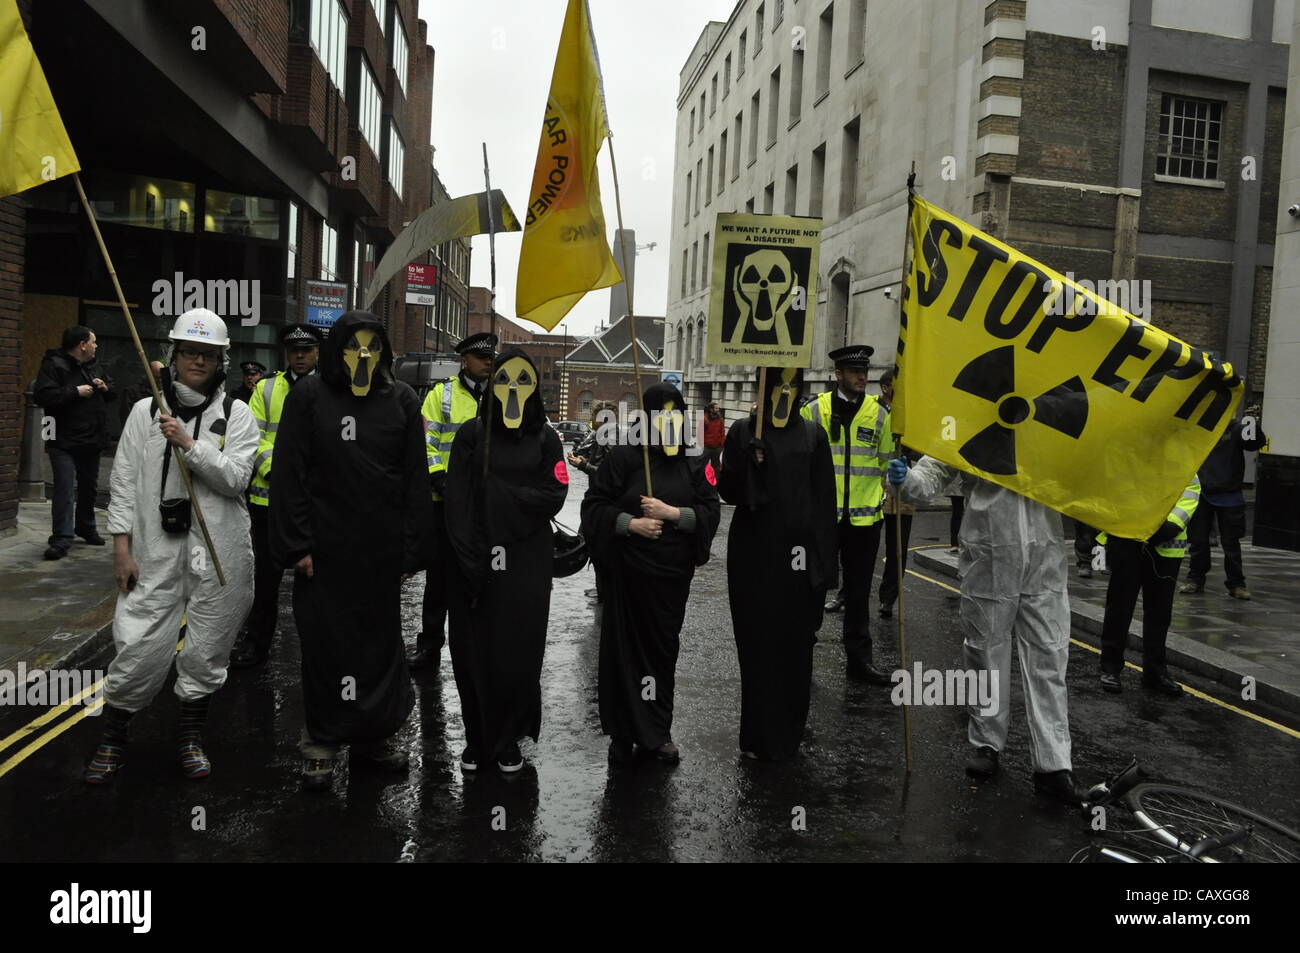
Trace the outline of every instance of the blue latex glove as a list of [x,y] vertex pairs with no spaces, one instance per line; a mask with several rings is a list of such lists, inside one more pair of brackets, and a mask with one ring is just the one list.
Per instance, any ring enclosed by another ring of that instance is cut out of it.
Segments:
[[889,482],[896,486],[903,484],[906,480],[908,469],[906,461],[902,458],[891,460],[888,466],[887,473]]

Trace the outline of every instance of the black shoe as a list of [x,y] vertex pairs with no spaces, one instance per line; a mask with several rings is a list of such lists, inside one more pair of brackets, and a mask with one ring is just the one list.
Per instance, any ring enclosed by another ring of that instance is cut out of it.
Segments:
[[88,544],[94,546],[103,546],[107,544],[104,538],[94,531],[87,534],[76,534]]
[[460,760],[460,765],[463,772],[476,772],[479,767],[479,759],[476,753],[467,747],[462,753]]
[[1102,672],[1100,675],[1100,683],[1103,690],[1109,693],[1118,694],[1122,692],[1122,686],[1119,674],[1115,673]]
[[676,745],[670,741],[647,753],[655,760],[664,764],[675,765],[680,762],[680,752]]
[[368,745],[352,745],[351,762],[354,766],[399,773],[407,771],[409,767],[409,752],[392,742]]
[[304,759],[300,773],[301,783],[304,790],[317,791],[329,790],[332,785],[335,763],[335,759]]
[[849,660],[846,671],[847,677],[851,680],[874,685],[892,685],[892,680],[889,674],[877,668],[869,662],[865,663]]
[[441,646],[426,646],[420,647],[417,642],[417,650],[407,658],[408,669],[413,670],[431,669],[436,670],[440,667],[441,651]]
[[980,746],[970,755],[965,768],[965,773],[972,778],[985,779],[993,777],[998,772],[999,755],[997,751],[989,746]]
[[517,772],[523,768],[524,764],[524,760],[517,745],[512,745],[506,749],[498,759],[497,765],[500,771],[507,774]]
[[878,610],[878,614],[879,618],[886,619],[892,618],[892,604],[886,604],[882,603]]
[[838,596],[836,596],[828,600],[824,608],[825,611],[831,613],[836,613],[841,611],[844,605],[845,600]]
[[1034,788],[1036,793],[1054,798],[1065,803],[1078,806],[1084,799],[1084,794],[1079,788],[1071,771],[1067,770],[1061,770],[1053,772],[1034,772]]
[[1166,674],[1161,674],[1153,678],[1144,675],[1142,682],[1143,688],[1164,696],[1174,698],[1181,696],[1184,690],[1180,684]]
[[44,559],[52,561],[64,558],[67,554],[67,549],[52,545],[44,551]]
[[240,669],[259,666],[265,663],[269,656],[269,652],[261,649],[249,638],[242,635],[230,654],[230,667]]
[[611,765],[621,767],[632,764],[635,759],[635,754],[633,742],[611,738],[608,751],[608,760]]

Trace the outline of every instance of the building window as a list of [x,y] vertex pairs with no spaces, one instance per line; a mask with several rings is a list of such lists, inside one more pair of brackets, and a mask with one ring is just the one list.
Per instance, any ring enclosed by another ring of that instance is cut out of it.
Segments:
[[688,170],[686,180],[686,200],[684,221],[684,225],[688,225],[691,214],[691,203],[693,192],[693,172]]
[[[296,278],[296,264],[299,244],[298,231],[298,208],[296,203],[289,201],[288,206],[287,251],[287,265],[286,274],[290,283]],[[292,284],[290,284],[290,295],[292,298]]]
[[764,194],[763,214],[772,214],[774,205],[775,183],[771,182],[765,187]]
[[407,83],[407,75],[409,52],[407,37],[399,15],[395,10],[392,44],[391,62],[400,88],[405,91]]
[[688,125],[688,145],[693,144],[696,120],[696,111],[693,107],[690,112],[690,117]]
[[595,396],[593,392],[589,390],[585,390],[579,393],[578,404],[578,413],[584,417],[589,417],[592,411],[592,407]]
[[735,181],[739,177],[741,166],[741,153],[743,133],[743,110],[736,114],[735,120],[732,168],[732,180]]
[[859,119],[856,117],[844,126],[841,156],[841,172],[839,216],[843,218],[853,214],[856,209],[859,149]]
[[715,72],[711,80],[711,88],[710,117],[716,112],[718,97],[718,76]]
[[361,297],[361,287],[359,283],[360,275],[361,244],[358,240],[354,240],[353,245],[352,291],[351,298],[353,308],[359,308]]
[[704,363],[705,343],[705,324],[703,316],[700,316],[697,322],[696,329],[696,353],[695,362],[698,366]]
[[340,0],[311,0],[311,20],[310,43],[337,89],[344,89],[345,77],[344,67],[346,48],[348,20],[346,10]]
[[701,283],[704,288],[709,288],[710,262],[710,236],[706,233],[703,239],[701,262]]
[[689,250],[684,248],[682,253],[683,257],[681,276],[681,296],[685,297],[688,290],[687,284],[689,271]]
[[714,161],[715,151],[714,147],[710,146],[707,153],[707,172],[704,182],[704,202],[705,206],[711,205],[713,191],[709,186],[713,180],[714,172]]
[[796,205],[798,185],[798,164],[787,169],[784,205],[784,214],[791,216],[796,214]]
[[824,142],[813,151],[812,158],[808,212],[808,216],[821,218],[823,210],[823,197],[826,147]]
[[833,20],[834,4],[830,3],[820,15],[819,26],[817,60],[817,73],[815,94],[818,99],[829,90],[830,66],[833,38]]
[[1223,103],[1164,94],[1161,103],[1158,149],[1156,160],[1156,174],[1181,179],[1204,181],[1218,181]]
[[701,184],[703,176],[702,166],[704,161],[701,158],[697,163],[695,174],[695,214],[698,215],[701,208],[700,200]]
[[692,244],[691,257],[691,275],[690,288],[693,293],[698,287],[698,260],[699,244],[698,241]]
[[[280,200],[232,193],[210,189],[205,191],[204,203],[205,207],[204,230],[209,232],[275,240],[280,238]],[[146,203],[150,193],[146,193]]]
[[386,30],[386,13],[388,4],[388,0],[370,0],[371,5],[374,10],[379,23],[381,34]]
[[336,230],[327,223],[322,222],[320,280],[337,280],[338,266],[338,238]]
[[746,201],[745,208],[745,212],[748,214],[753,214],[755,210],[755,199],[752,197]]
[[739,39],[737,69],[737,78],[744,75],[745,69],[747,41],[747,35],[746,31],[742,31]]
[[764,4],[760,3],[756,9],[755,22],[755,33],[754,56],[757,57],[763,46],[764,24]]
[[850,0],[850,16],[848,36],[848,51],[847,66],[851,68],[864,61],[865,24],[867,8],[867,0]]
[[758,125],[760,106],[760,92],[756,91],[751,98],[749,123],[750,123],[748,155],[750,164],[756,161],[757,155]]
[[404,145],[395,127],[390,120],[389,141],[388,178],[399,198],[403,195]]
[[777,137],[779,97],[780,93],[780,69],[779,67],[772,72],[769,82],[768,129],[767,145],[770,146],[775,143]]
[[382,154],[380,133],[381,127],[381,99],[378,85],[370,67],[363,57],[360,62],[359,101],[356,106],[357,125],[376,157]]
[[792,53],[789,113],[789,121],[791,125],[800,119],[801,114],[802,89],[804,66],[804,53],[802,49],[795,49]]
[[732,59],[731,54],[727,54],[724,60],[723,81],[723,88],[722,95],[724,99],[728,96],[731,83]]
[[775,0],[774,13],[772,32],[776,32],[777,27],[783,22],[784,8],[784,0]]
[[724,191],[726,179],[726,171],[728,156],[728,131],[724,129],[721,133],[718,154],[718,162],[717,192],[720,196]]
[[702,132],[704,125],[706,98],[706,94],[702,91],[700,94],[698,113],[698,124],[697,129]]

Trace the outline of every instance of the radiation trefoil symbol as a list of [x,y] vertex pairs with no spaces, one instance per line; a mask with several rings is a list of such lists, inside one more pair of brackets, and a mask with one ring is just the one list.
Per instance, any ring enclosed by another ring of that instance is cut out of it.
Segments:
[[1015,394],[1014,346],[1009,345],[995,349],[973,359],[959,372],[953,384],[956,389],[995,403],[998,420],[978,432],[961,447],[959,452],[966,461],[985,472],[1002,475],[1017,474],[1016,428],[1031,420],[1078,440],[1087,424],[1088,404],[1084,383],[1077,375],[1031,400]]

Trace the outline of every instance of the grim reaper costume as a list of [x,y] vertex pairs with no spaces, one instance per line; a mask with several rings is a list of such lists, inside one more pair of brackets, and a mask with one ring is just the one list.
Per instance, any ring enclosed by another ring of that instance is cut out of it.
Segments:
[[796,368],[769,368],[760,390],[759,411],[763,418],[762,438],[757,438],[754,414],[733,424],[727,436],[717,485],[723,499],[736,506],[728,536],[727,563],[729,598],[742,681],[740,748],[747,756],[765,760],[784,759],[796,754],[808,714],[815,633],[821,625],[826,592],[837,585],[837,530],[835,520],[835,481],[829,441],[823,428],[797,414],[803,372]]
[[501,770],[512,773],[524,765],[516,743],[525,736],[538,740],[541,718],[541,677],[552,583],[553,535],[549,521],[563,506],[569,480],[560,439],[546,423],[535,364],[518,348],[510,347],[498,354],[477,417],[461,426],[454,440],[445,491],[447,532],[455,555],[449,562],[448,597],[451,657],[466,731],[466,748],[461,760],[464,771],[476,771],[480,764],[495,761]]
[[[668,384],[655,384],[646,390],[642,406],[652,416],[629,427],[626,444],[614,447],[592,480],[582,505],[582,531],[609,591],[604,593],[599,662],[599,707],[603,732],[611,737],[610,758],[616,764],[630,759],[633,744],[671,764],[679,759],[671,738],[675,673],[686,604],[695,568],[707,562],[721,513],[713,469],[698,452],[691,453],[682,441],[682,425],[687,408],[680,391]],[[650,540],[629,530],[631,521],[642,516],[641,502],[647,491],[641,440],[648,440],[653,497],[680,510],[680,519],[664,522],[661,536]]]
[[384,742],[401,728],[414,704],[403,649],[399,600],[402,575],[422,568],[424,554],[420,535],[431,493],[419,403],[411,387],[393,378],[391,348],[381,323],[369,312],[352,311],[338,318],[322,350],[318,374],[299,381],[285,402],[276,445],[276,487],[270,503],[271,552],[277,564],[291,568],[310,556],[311,574],[300,576],[294,589],[294,616],[301,643],[305,721],[303,778],[308,787],[326,787],[339,744],[353,742],[353,754],[392,767],[405,767],[405,760],[388,749]]

